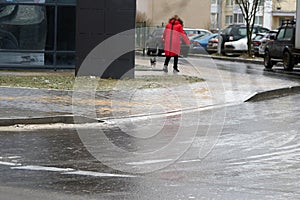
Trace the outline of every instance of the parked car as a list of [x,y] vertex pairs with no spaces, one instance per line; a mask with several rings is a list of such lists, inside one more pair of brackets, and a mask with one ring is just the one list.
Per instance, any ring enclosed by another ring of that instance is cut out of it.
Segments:
[[225,42],[224,47],[224,54],[227,55],[241,55],[241,54],[246,52],[248,48],[247,43],[247,37],[245,37],[235,41]]
[[[233,24],[226,27],[226,28],[221,31],[222,41],[221,49],[222,48],[223,50],[225,42],[236,41],[242,38],[246,37],[247,33],[247,28],[245,24]],[[265,33],[269,32],[270,30],[264,27],[258,25],[254,25],[252,34]]]
[[264,60],[264,64],[265,68],[270,69],[278,62],[282,62],[285,70],[292,70],[295,64],[296,66],[300,60],[300,56],[296,52],[295,46],[296,22],[294,21],[287,20],[283,21],[282,25],[279,29],[277,34],[274,38],[274,35],[269,38],[273,40],[272,42],[268,42],[265,49]]
[[192,39],[193,36],[200,35],[205,35],[212,34],[211,32],[205,29],[201,29],[189,28],[183,28],[189,39]]
[[199,34],[192,36],[190,36],[189,39],[191,43],[194,41],[199,39],[205,36],[211,35],[213,33],[201,33],[203,34]]
[[163,42],[162,37],[164,30],[164,28],[163,27],[155,29],[151,34],[150,34],[148,39],[147,39],[145,43],[146,45],[146,51],[147,55],[151,55],[153,52],[156,55],[161,55],[164,51],[164,40]]
[[269,32],[266,36],[266,37],[263,38],[260,45],[258,49],[258,55],[262,57],[263,57],[267,43],[275,41],[274,40],[269,38],[275,38],[276,34],[277,34],[278,30],[273,30]]
[[[240,55],[247,52],[248,50],[248,43],[247,45],[248,40],[247,37],[244,37],[240,39],[235,41],[225,42],[224,47],[224,54],[227,55]],[[251,37],[253,38],[256,36],[254,35]]]
[[[223,42],[235,41],[245,37],[247,34],[247,29],[246,25],[242,24],[233,24],[228,26],[220,32],[223,38]],[[270,30],[264,27],[258,25],[254,25],[252,34],[262,33],[266,33],[270,31]]]
[[206,49],[209,54],[217,53],[218,51],[218,34],[216,37],[212,38],[208,41],[207,48],[208,49]]
[[208,53],[207,48],[208,44],[210,39],[215,38],[219,35],[217,34],[209,34],[211,35],[206,35],[201,37],[198,39],[192,40],[191,43],[190,48],[190,52],[195,53]]
[[[162,27],[154,30],[149,36],[145,43],[146,45],[146,51],[147,55],[155,54],[156,55],[161,56],[164,52],[164,42],[162,39],[163,33],[165,28],[163,27]],[[189,32],[190,36],[193,34],[210,34],[212,33],[204,29],[198,29],[184,28],[185,33],[188,34]],[[186,45],[182,40],[181,51],[181,56],[187,57],[189,50],[189,45]]]
[[267,33],[258,33],[252,40],[252,54],[256,56],[259,56],[259,48],[262,42],[268,35]]

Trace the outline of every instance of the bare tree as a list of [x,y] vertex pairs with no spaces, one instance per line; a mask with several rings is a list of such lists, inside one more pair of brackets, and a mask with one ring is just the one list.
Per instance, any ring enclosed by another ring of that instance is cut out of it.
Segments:
[[150,26],[152,24],[152,20],[147,17],[146,13],[138,11],[137,10],[136,17],[136,22],[139,23],[145,22],[147,26]]
[[252,39],[253,29],[255,22],[255,17],[258,10],[258,6],[265,0],[235,0],[235,3],[238,4],[241,10],[246,23],[247,31],[247,36],[248,52],[248,56],[251,57],[252,55],[251,47]]

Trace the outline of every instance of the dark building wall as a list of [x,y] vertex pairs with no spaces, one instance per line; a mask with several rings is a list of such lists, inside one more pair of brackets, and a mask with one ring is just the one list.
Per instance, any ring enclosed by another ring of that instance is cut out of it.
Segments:
[[[76,27],[76,75],[82,76],[89,75],[99,76],[103,78],[134,78],[134,37],[134,31],[127,31],[130,30],[134,30],[135,26],[136,0],[77,0]],[[124,54],[118,56],[119,49],[124,47],[129,50]],[[104,41],[108,42],[108,39],[110,43],[104,47],[100,45],[98,45]],[[98,47],[97,51],[92,56],[90,51],[97,47]],[[127,30],[126,34],[119,34]],[[88,61],[85,60],[89,54]],[[116,38],[113,41],[112,38]]]

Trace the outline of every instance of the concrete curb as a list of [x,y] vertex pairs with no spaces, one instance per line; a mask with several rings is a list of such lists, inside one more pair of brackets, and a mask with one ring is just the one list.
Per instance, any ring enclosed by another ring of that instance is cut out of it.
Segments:
[[257,59],[242,58],[238,57],[234,57],[220,56],[213,55],[199,54],[189,54],[190,57],[199,57],[210,58],[218,60],[222,60],[226,61],[237,62],[249,63],[258,64],[263,64],[263,60]]
[[277,98],[290,95],[299,94],[300,92],[300,86],[291,86],[289,87],[276,89],[267,91],[259,92],[255,93],[245,100],[244,102],[253,102],[266,100],[270,99]]
[[0,126],[11,126],[19,124],[27,124],[25,125],[34,124],[52,124],[57,123],[72,124],[76,124],[94,123],[103,122],[100,120],[94,119],[81,116],[65,115],[59,115],[55,116],[47,116],[33,117],[13,118],[1,118],[0,121]]

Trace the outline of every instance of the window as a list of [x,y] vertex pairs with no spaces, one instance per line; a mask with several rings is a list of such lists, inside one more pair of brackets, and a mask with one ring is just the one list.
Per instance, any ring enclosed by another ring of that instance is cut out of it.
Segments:
[[230,34],[230,33],[232,29],[232,27],[228,27],[223,30],[222,31],[223,34]]
[[266,28],[260,27],[259,30],[260,33],[266,33],[270,31],[270,30]]
[[259,6],[264,6],[264,1],[266,0],[259,0],[258,5]]
[[258,25],[263,25],[263,16],[256,16],[255,19],[255,24]]
[[244,23],[244,21],[245,23],[244,18],[242,14],[234,14],[233,19],[233,23]]
[[226,0],[226,6],[232,6],[233,4],[233,0]]
[[218,4],[217,0],[211,0],[211,4],[213,5],[217,5]]
[[293,35],[293,28],[286,28],[284,39],[287,40],[291,40]]
[[225,16],[225,24],[227,25],[232,24],[232,17],[233,19],[232,15],[229,15]]
[[74,65],[75,57],[75,48],[76,16],[75,12],[76,0],[20,0],[18,1],[0,1],[0,50],[0,65],[6,66],[43,66],[50,65],[54,66],[59,65]]
[[285,29],[284,28],[280,29],[280,30],[277,37],[278,40],[282,40],[284,37],[284,35]]
[[242,36],[246,36],[247,35],[247,31],[246,27],[242,27],[238,29],[238,34]]

